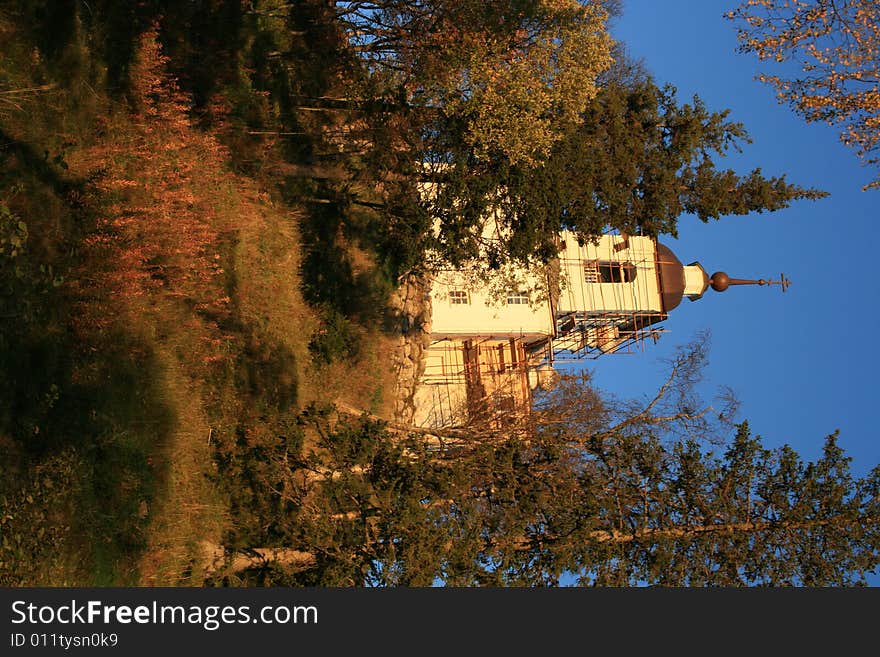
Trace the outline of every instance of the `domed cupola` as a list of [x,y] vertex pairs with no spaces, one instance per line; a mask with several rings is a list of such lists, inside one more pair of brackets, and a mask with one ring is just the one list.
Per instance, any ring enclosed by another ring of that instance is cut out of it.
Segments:
[[669,248],[657,242],[657,266],[664,312],[668,312],[677,307],[685,296],[694,301],[702,297],[711,282],[709,277],[699,262],[694,262],[684,266]]
[[694,301],[700,299],[709,287],[718,292],[723,292],[733,285],[780,285],[784,293],[791,282],[782,274],[779,281],[760,279],[743,279],[731,278],[724,272],[715,272],[710,277],[700,263],[696,261],[684,266],[667,246],[657,243],[657,267],[664,313],[677,307],[685,296]]

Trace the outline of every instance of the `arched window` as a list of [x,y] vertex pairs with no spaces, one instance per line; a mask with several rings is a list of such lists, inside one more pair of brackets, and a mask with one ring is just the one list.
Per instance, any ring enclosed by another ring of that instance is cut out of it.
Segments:
[[636,268],[632,263],[604,261],[595,261],[585,265],[585,281],[588,283],[629,283],[635,280],[637,272]]

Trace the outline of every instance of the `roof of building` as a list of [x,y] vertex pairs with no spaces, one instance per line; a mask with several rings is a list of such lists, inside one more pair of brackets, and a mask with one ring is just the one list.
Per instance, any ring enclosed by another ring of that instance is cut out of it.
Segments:
[[658,270],[663,308],[664,312],[668,312],[679,305],[684,295],[685,283],[684,266],[669,248],[657,242],[657,256]]

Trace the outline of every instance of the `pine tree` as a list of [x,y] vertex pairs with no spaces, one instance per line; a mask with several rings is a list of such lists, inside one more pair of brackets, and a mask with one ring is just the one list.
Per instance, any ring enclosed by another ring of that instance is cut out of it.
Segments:
[[[489,163],[480,163],[466,152],[457,152],[450,167],[443,171],[438,195],[429,208],[442,224],[438,249],[456,264],[484,256],[489,247],[490,259],[500,263],[509,258],[547,260],[556,255],[556,236],[563,227],[575,231],[584,242],[611,228],[629,234],[651,235],[676,234],[680,216],[691,212],[704,222],[724,216],[779,210],[798,199],[819,199],[827,194],[788,183],[783,176],[766,178],[758,168],[745,175],[717,168],[716,161],[728,151],[750,141],[743,125],[728,119],[729,111],[710,112],[697,96],[691,103],[680,103],[672,86],[658,87],[652,80],[635,78],[629,85],[613,81],[603,88],[583,115],[583,122],[557,142],[541,167],[516,164],[500,157]],[[479,227],[493,207],[501,209],[499,239],[488,247]]]
[[[370,418],[311,411],[301,417],[301,427],[317,436],[309,450],[289,453],[289,441],[264,462],[259,479],[248,482],[262,495],[282,503],[289,512],[252,519],[251,545],[229,546],[225,564],[215,560],[213,581],[294,585],[384,586],[445,584],[460,586],[554,585],[575,579],[580,585],[753,586],[846,586],[863,583],[880,561],[880,466],[863,478],[855,478],[835,433],[827,438],[821,458],[807,463],[789,447],[768,450],[743,422],[730,442],[722,445],[728,416],[711,405],[697,403],[693,387],[706,352],[699,343],[673,361],[668,382],[648,404],[617,403],[595,390],[587,378],[569,379],[564,389],[545,398],[523,424],[501,430],[476,426],[434,433],[390,426]],[[226,462],[219,473],[225,479],[235,471]]]

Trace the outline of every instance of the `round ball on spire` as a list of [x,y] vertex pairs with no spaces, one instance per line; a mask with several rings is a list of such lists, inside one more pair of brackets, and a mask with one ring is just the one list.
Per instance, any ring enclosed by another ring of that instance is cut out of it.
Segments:
[[730,286],[730,279],[726,272],[714,272],[710,279],[710,284],[713,290],[720,292],[725,291]]

